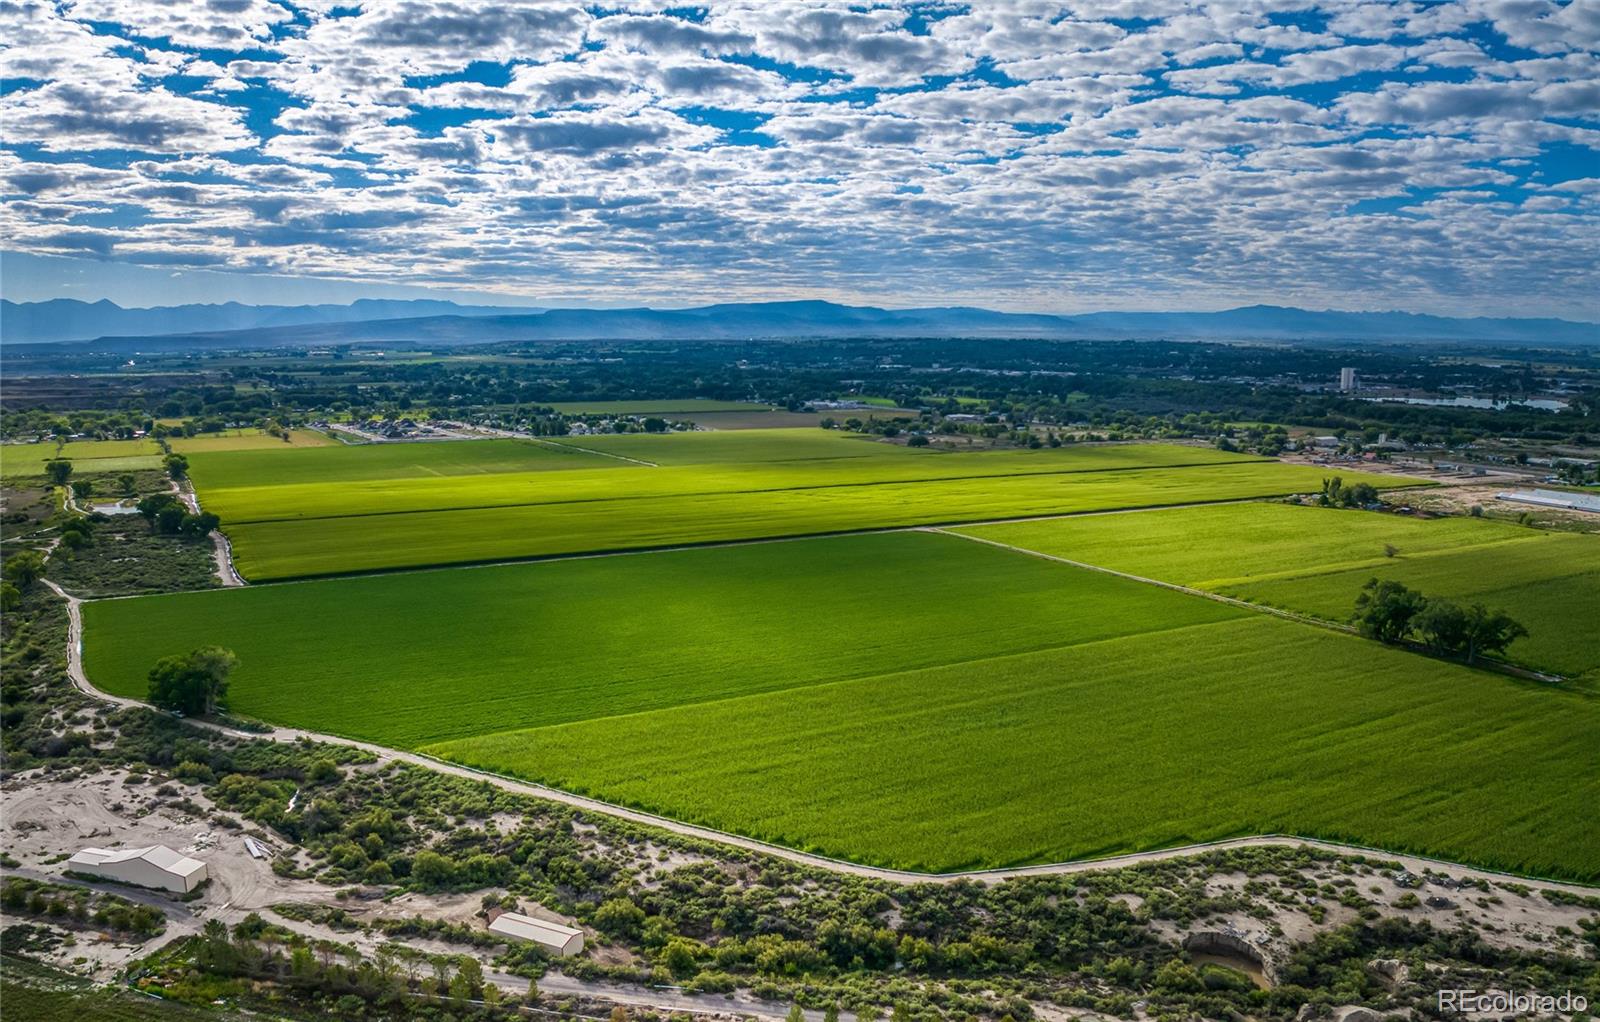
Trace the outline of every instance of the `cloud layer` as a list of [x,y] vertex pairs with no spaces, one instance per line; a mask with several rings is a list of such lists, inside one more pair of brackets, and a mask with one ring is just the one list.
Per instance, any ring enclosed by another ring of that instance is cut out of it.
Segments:
[[1319,306],[1600,317],[1600,0],[1459,0],[1453,3],[1253,2],[1142,4],[1013,2],[895,5],[778,2],[717,3],[701,9],[397,0],[356,5],[325,0],[0,0],[5,92],[0,102],[0,183],[6,248],[139,264],[478,288],[545,298],[655,302],[811,296],[894,304],[971,303],[1022,309],[1197,307],[1258,300]]

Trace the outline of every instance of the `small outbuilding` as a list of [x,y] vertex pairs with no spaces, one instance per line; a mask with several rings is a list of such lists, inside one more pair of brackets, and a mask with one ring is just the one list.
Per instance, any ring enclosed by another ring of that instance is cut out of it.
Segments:
[[561,956],[570,956],[580,952],[584,945],[584,936],[581,930],[560,924],[538,919],[519,913],[494,909],[489,916],[488,930],[492,933],[512,940],[533,942],[551,953]]
[[66,864],[68,870],[124,883],[182,893],[190,893],[208,878],[207,866],[204,862],[181,854],[167,847],[158,845],[141,848],[125,849],[86,848],[70,857]]

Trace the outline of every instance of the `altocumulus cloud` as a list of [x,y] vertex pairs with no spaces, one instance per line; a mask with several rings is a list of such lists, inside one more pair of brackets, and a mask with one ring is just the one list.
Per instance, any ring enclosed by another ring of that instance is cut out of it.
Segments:
[[889,303],[970,302],[1021,309],[1206,305],[1261,299],[1353,308],[1600,316],[1600,0],[1517,0],[1144,3],[1024,3],[727,2],[695,7],[418,0],[0,0],[0,195],[7,248],[144,264],[497,289],[531,296],[643,301],[810,296]]

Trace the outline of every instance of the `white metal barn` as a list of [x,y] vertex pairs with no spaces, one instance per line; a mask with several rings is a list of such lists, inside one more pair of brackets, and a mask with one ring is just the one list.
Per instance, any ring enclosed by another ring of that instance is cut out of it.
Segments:
[[530,941],[560,956],[569,956],[581,951],[584,944],[584,937],[581,930],[517,913],[502,911],[491,915],[488,926],[490,932],[515,940]]
[[66,863],[68,870],[131,884],[183,893],[192,891],[208,878],[207,868],[204,862],[183,855],[167,847],[159,846],[129,849],[111,849],[89,848],[80,851],[69,858]]

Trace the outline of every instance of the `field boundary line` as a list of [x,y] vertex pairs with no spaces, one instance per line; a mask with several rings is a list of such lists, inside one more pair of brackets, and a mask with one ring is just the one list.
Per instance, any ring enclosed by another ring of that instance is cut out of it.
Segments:
[[1347,634],[1357,634],[1354,627],[1221,594],[1161,580],[1146,577],[986,538],[955,531],[945,527],[925,527],[922,531],[950,536],[1029,556],[1202,598]]
[[[1197,586],[1237,587],[1257,583],[1267,583],[1319,577],[1412,562],[1422,562],[1513,545],[1539,541],[1543,537],[1578,534],[1547,532],[1530,530],[1528,535],[1507,537],[1486,542],[1407,553],[1403,549],[1393,557],[1377,556],[1362,560],[1281,570],[1250,576],[1207,579],[1196,582]],[[1572,574],[1580,573],[1585,569],[1576,569]]]
[[[1211,600],[1300,623],[1357,637],[1359,633],[1355,626],[1219,593],[1146,577],[961,532],[953,531],[949,528],[929,526],[919,530],[967,540],[1030,556]],[[1565,681],[1562,677],[1515,665],[1481,655],[1474,664],[1464,664],[1454,660],[1434,658],[1468,668],[1481,667],[1492,672],[1548,684]],[[1419,642],[1400,642],[1392,645],[1420,655],[1427,655]]]
[[[1246,847],[1305,847],[1340,855],[1380,856],[1415,872],[1440,868],[1483,881],[1507,880],[1534,882],[1570,893],[1592,895],[1600,885],[1553,879],[1463,864],[1427,856],[1287,834],[1269,834],[1238,837],[1104,857],[1043,864],[938,873],[930,873],[861,864],[679,820],[485,770],[346,737],[291,728],[274,728],[262,733],[247,732],[209,721],[185,719],[183,723],[242,740],[297,742],[303,739],[365,750],[380,763],[402,762],[440,773],[490,784],[509,792],[566,805],[708,842],[752,851],[834,873],[907,884],[924,883],[990,882],[1032,876],[1095,872]],[[88,697],[123,708],[140,708],[159,712],[143,701],[112,695],[95,687],[84,672],[82,657],[83,639],[82,602],[49,579],[39,580],[68,603],[68,675],[75,687]]]
[[454,428],[490,433],[491,437],[525,440],[569,450],[576,450],[593,455],[610,458],[647,467],[660,467],[657,463],[575,445],[562,444],[545,438],[494,427],[480,426],[443,419],[445,425]]
[[[628,547],[568,553],[536,554],[515,557],[366,569],[344,572],[274,577],[248,584],[258,586],[298,584],[345,579],[600,558],[680,552],[773,543],[802,541],[1023,523],[1115,514],[1127,514],[1272,500],[1287,494],[1271,494],[1215,500],[1062,512],[1013,518],[951,521],[765,536],[742,539],[727,539],[659,546]],[[128,599],[151,594],[135,594],[106,599]],[[274,522],[246,523],[246,525],[270,525]],[[210,590],[188,590],[185,592],[204,592]]]

